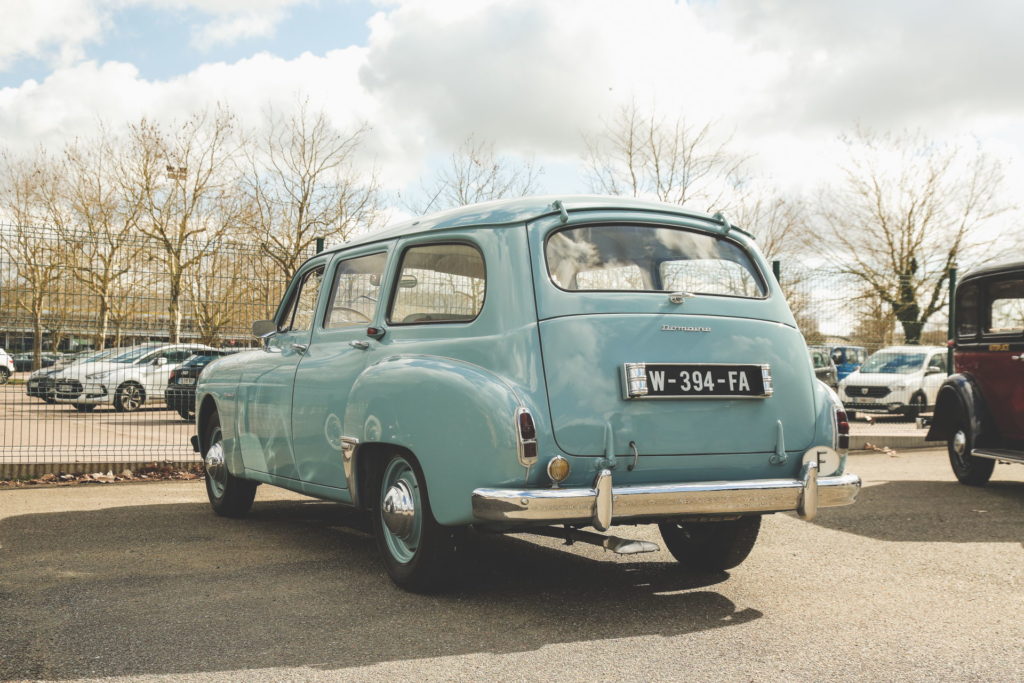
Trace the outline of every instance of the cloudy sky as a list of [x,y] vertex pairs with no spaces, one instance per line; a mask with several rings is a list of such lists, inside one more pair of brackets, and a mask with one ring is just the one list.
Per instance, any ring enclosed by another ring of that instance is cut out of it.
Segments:
[[827,175],[835,165],[836,135],[858,124],[883,129],[922,128],[938,139],[973,141],[1014,164],[1011,178],[1018,188],[1024,151],[1024,90],[1016,79],[1024,58],[1024,4],[1016,0],[900,0],[720,0],[393,0],[0,0],[0,144],[19,152],[38,144],[58,146],[75,135],[93,131],[99,119],[114,124],[144,116],[174,119],[217,101],[227,102],[242,118],[254,121],[268,102],[282,108],[307,95],[342,127],[363,119],[374,126],[367,153],[390,190],[402,189],[470,135],[493,141],[503,153],[530,155],[547,168],[542,189],[554,193],[585,191],[578,169],[584,132],[595,130],[620,105],[631,100],[696,121],[715,121],[719,130],[731,132],[738,150],[752,154],[752,169],[782,186],[799,190]]

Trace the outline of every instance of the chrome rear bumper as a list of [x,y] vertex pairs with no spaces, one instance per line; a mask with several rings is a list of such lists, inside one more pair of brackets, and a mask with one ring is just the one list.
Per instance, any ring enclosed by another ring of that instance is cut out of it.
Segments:
[[861,485],[860,477],[854,474],[818,477],[816,463],[804,466],[801,479],[781,479],[685,483],[615,487],[611,485],[611,471],[603,470],[598,474],[593,488],[526,489],[522,490],[483,488],[473,490],[472,501],[474,516],[481,521],[531,524],[590,523],[602,531],[613,523],[647,519],[702,515],[758,514],[775,512],[796,511],[805,519],[813,518],[818,508],[854,504]]

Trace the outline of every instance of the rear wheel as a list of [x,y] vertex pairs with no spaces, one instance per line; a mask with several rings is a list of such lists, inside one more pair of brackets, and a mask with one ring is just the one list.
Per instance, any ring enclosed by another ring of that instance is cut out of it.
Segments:
[[446,527],[437,523],[433,516],[424,479],[418,464],[411,456],[395,453],[386,459],[375,478],[373,524],[377,545],[387,570],[393,581],[402,588],[415,592],[432,592],[446,585],[451,578],[455,558],[464,541],[465,529],[458,527]]
[[0,367],[0,385],[6,384],[10,377],[10,371],[5,367]]
[[960,482],[967,485],[980,486],[986,484],[991,477],[995,464],[994,460],[972,456],[971,452],[974,447],[974,436],[970,421],[964,412],[963,408],[960,408],[950,436],[947,441],[947,447],[950,463],[955,475]]
[[742,563],[750,553],[758,537],[761,515],[752,515],[735,520],[712,522],[699,522],[677,521],[659,523],[659,529],[667,548],[679,563],[688,569],[703,570],[723,570],[735,567]]
[[121,412],[133,412],[139,409],[145,401],[145,396],[141,386],[133,382],[126,382],[117,388],[114,398],[113,404],[116,411]]
[[217,514],[230,517],[242,517],[250,510],[253,503],[257,486],[257,482],[236,477],[229,472],[226,463],[222,432],[218,415],[215,411],[207,422],[204,432],[207,449],[204,455],[204,463],[206,472],[205,481],[208,497],[211,505]]
[[195,422],[195,412],[184,408],[178,408],[177,411],[181,418],[189,422]]

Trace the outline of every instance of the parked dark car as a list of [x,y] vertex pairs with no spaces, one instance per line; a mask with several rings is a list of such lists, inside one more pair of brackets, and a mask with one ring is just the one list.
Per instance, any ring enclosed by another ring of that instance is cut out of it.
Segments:
[[195,421],[195,386],[199,376],[205,367],[218,358],[236,352],[235,350],[205,350],[202,355],[196,355],[171,372],[165,392],[165,401],[168,407],[178,412],[183,419],[190,421]]
[[809,346],[808,350],[812,363],[816,377],[835,391],[838,387],[838,372],[836,364],[832,360],[829,347],[817,346]]
[[955,371],[940,388],[932,424],[926,439],[946,441],[952,469],[960,482],[971,485],[983,485],[989,480],[997,461],[1024,463],[1024,261],[972,272],[964,277],[955,295],[956,336],[953,342]]
[[[33,369],[34,354],[30,352],[17,354],[13,356],[15,371],[20,372],[29,371]],[[40,357],[40,368],[51,367],[56,364],[61,357],[60,355],[51,353],[43,353]]]

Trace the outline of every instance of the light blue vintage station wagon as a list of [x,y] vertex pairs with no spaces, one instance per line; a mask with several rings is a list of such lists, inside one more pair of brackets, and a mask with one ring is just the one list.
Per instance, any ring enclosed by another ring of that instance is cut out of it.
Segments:
[[265,348],[220,359],[206,369],[198,385],[195,448],[205,456],[208,495],[216,512],[235,516],[249,511],[259,481],[369,511],[384,563],[395,583],[411,590],[430,590],[443,583],[465,543],[466,532],[528,532],[597,544],[621,554],[657,550],[656,544],[599,534],[618,524],[657,523],[669,552],[690,569],[728,569],[742,562],[755,542],[763,513],[794,511],[809,520],[819,508],[853,504],[861,484],[858,476],[844,472],[849,426],[837,395],[815,378],[801,335],[777,284],[750,236],[725,220],[662,204],[610,197],[547,197],[488,202],[405,223],[310,258],[296,273],[273,320],[253,324]]

